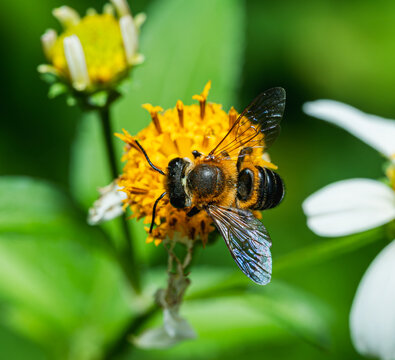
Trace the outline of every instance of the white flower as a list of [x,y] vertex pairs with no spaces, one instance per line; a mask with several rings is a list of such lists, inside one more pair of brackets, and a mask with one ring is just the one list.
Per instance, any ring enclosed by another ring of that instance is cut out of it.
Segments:
[[176,309],[169,309],[165,308],[163,312],[163,324],[160,328],[150,329],[146,331],[138,337],[132,339],[133,343],[140,348],[153,349],[153,348],[160,349],[167,348],[187,339],[192,339],[196,338],[196,333],[185,319],[181,317]]
[[[376,180],[362,179],[352,179],[337,182],[323,188],[307,198],[303,204],[303,209],[307,217],[307,223],[311,230],[322,236],[343,236],[367,230],[387,223],[395,218],[395,193],[390,187]],[[307,114],[320,118],[340,126],[367,143],[390,158],[395,154],[395,121],[381,118],[377,116],[366,114],[348,105],[330,100],[319,100],[306,103],[303,108]]]
[[385,119],[375,115],[367,114],[349,105],[331,100],[319,100],[311,102],[304,103],[303,109],[306,114],[322,119],[339,126],[348,131],[390,159],[395,153],[395,120]]
[[108,221],[113,219],[123,214],[123,202],[127,197],[127,196],[115,182],[112,183],[103,188],[99,188],[100,195],[99,199],[94,202],[93,207],[89,208],[88,220],[89,225],[96,225],[102,222]]
[[[368,179],[353,179],[340,181],[325,187],[306,199],[303,205],[303,209],[308,219],[307,223],[311,230],[322,236],[338,236],[347,235],[363,231],[391,222],[395,219],[395,194],[394,190],[395,178],[394,161],[387,174],[393,188],[379,181]],[[352,307],[350,317],[350,327],[351,335],[355,348],[363,355],[378,357],[385,360],[395,360],[395,239],[375,259],[366,272],[358,288]],[[341,126],[386,156],[393,161],[395,152],[395,121],[381,118],[377,116],[366,114],[350,106],[330,100],[319,100],[314,102],[306,103],[303,109],[308,114]]]
[[374,180],[373,179],[352,179],[336,182],[323,188],[307,198],[303,204],[303,209],[307,217],[307,223],[310,229],[318,235],[330,237],[343,236],[364,231],[386,224],[395,218],[395,192],[388,186],[381,182]]
[[355,347],[361,354],[386,360],[391,360],[395,359],[395,238],[374,260],[364,275],[360,283],[354,299],[350,315],[350,328],[352,340]]

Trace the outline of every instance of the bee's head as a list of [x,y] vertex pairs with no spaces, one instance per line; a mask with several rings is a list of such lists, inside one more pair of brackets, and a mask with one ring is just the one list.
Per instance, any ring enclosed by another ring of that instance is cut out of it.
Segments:
[[171,160],[168,165],[167,180],[167,189],[169,196],[171,205],[177,208],[183,208],[191,206],[191,200],[190,196],[186,193],[186,170],[191,166],[191,161],[185,158],[179,158],[179,157]]

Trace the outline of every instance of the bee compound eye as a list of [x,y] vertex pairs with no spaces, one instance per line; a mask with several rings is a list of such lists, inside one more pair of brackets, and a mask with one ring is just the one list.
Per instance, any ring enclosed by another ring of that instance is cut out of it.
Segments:
[[175,158],[169,162],[168,166],[167,185],[167,192],[168,190],[171,205],[177,208],[184,208],[190,205],[190,199],[187,197],[182,180],[185,168],[188,164],[187,161],[181,158]]

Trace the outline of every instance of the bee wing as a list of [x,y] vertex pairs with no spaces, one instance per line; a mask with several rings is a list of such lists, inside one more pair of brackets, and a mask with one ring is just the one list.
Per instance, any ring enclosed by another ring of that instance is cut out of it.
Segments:
[[230,156],[236,155],[240,148],[247,146],[253,147],[261,147],[267,150],[272,144],[278,136],[280,132],[280,123],[284,113],[286,96],[285,90],[280,87],[276,87],[267,90],[256,97],[244,110],[239,116],[228,132],[215,148],[211,151],[209,155],[213,155],[219,157],[225,152]]
[[270,249],[271,241],[269,236],[264,226],[251,212],[235,208],[228,208],[210,205],[205,209],[211,217],[222,236],[232,256],[241,270],[252,280],[256,283],[261,285],[265,285],[270,282],[272,269],[272,261]]

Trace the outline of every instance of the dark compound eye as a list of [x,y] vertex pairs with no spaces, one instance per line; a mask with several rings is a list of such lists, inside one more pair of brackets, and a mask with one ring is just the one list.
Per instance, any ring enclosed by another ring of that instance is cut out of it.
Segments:
[[184,175],[185,169],[188,163],[184,159],[180,158],[176,158],[172,160],[168,164],[167,187],[168,191],[171,205],[177,208],[184,208],[188,206],[188,202],[187,195],[185,192],[184,187],[181,180]]

